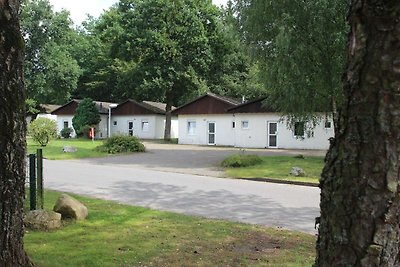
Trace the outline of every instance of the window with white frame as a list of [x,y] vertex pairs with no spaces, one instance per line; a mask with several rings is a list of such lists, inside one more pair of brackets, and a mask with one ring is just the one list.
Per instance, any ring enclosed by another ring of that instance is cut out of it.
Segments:
[[149,130],[149,122],[147,120],[143,120],[141,123],[141,126],[142,132],[148,132]]
[[113,126],[117,126],[117,121],[113,121]]
[[294,127],[294,136],[297,137],[304,137],[305,133],[305,122],[295,122]]
[[249,122],[247,121],[241,121],[242,130],[243,129],[249,129]]
[[196,131],[196,121],[190,120],[192,121],[188,121],[187,124],[187,131],[188,135],[195,135]]
[[69,122],[67,121],[63,121],[63,127],[64,129],[69,128]]
[[235,121],[232,121],[232,128],[235,128],[236,124],[235,125]]
[[324,127],[326,129],[331,129],[332,127],[332,122],[327,120],[326,122],[325,120]]

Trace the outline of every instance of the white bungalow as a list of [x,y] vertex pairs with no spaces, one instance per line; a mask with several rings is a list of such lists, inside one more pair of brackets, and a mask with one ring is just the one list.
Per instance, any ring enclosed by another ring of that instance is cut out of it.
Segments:
[[216,145],[255,148],[273,148],[296,149],[327,149],[329,146],[329,138],[334,137],[333,123],[330,119],[323,121],[314,128],[311,136],[308,136],[305,130],[305,122],[297,122],[293,127],[289,127],[286,122],[279,113],[262,105],[263,98],[247,102],[241,104],[234,100],[216,95],[211,93],[207,93],[191,102],[176,109],[172,113],[178,116],[179,126],[179,144]]
[[178,116],[179,132],[179,144],[217,145],[220,146],[234,146],[234,128],[232,128],[233,118],[232,114],[227,112],[228,109],[234,107],[240,103],[236,100],[211,93],[206,93],[206,94],[174,110],[172,114]]
[[311,133],[307,133],[306,128],[307,122],[298,121],[291,126],[288,125],[287,121],[283,118],[281,114],[262,104],[266,97],[250,101],[229,109],[228,112],[232,113],[235,122],[234,141],[234,146],[238,147],[259,148],[305,149],[322,149],[324,150],[329,148],[329,139],[334,136],[333,123],[332,118],[327,118],[321,121],[313,128]]
[[[163,103],[147,101],[140,102],[130,99],[112,109],[111,118],[111,134],[124,134],[137,136],[141,139],[164,139],[165,121],[165,110],[166,104]],[[173,117],[171,121],[171,138],[178,138],[178,125],[177,117]]]
[[[65,128],[72,128],[73,130],[72,119],[75,114],[76,109],[78,105],[81,100],[74,99],[66,104],[53,111],[51,114],[57,115],[57,124],[58,132]],[[115,103],[95,101],[94,102],[96,106],[99,111],[101,119],[100,123],[97,126],[95,130],[95,138],[98,139],[106,138],[108,135],[108,117],[110,105]],[[75,130],[71,135],[72,137],[76,137]]]

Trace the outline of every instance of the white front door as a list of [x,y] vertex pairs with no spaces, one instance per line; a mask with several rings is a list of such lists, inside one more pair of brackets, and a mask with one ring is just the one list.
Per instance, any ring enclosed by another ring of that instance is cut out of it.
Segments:
[[134,134],[134,122],[132,121],[128,121],[128,134],[129,136],[133,136]]
[[268,122],[267,132],[268,132],[267,140],[268,144],[267,143],[268,148],[277,148],[278,139],[278,123],[276,122]]
[[207,132],[208,138],[208,145],[213,145],[217,144],[215,142],[215,133],[216,131],[215,122],[208,122]]

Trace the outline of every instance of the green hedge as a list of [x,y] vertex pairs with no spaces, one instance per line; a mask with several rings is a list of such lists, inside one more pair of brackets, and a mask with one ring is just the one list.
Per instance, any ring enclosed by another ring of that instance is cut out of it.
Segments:
[[137,137],[124,135],[115,135],[105,140],[103,144],[97,148],[99,152],[104,152],[112,154],[130,152],[143,152],[145,151],[145,147],[140,141]]
[[247,154],[246,155],[242,154],[237,154],[229,156],[221,162],[221,166],[224,167],[246,167],[256,165],[262,163],[262,159],[257,155]]

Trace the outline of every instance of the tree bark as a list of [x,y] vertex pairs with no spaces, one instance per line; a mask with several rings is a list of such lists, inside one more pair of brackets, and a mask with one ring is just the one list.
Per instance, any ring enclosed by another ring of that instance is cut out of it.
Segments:
[[0,266],[10,267],[19,266],[33,266],[26,254],[23,247],[23,236],[24,232],[23,223],[23,212],[25,169],[25,151],[26,147],[25,136],[26,129],[25,120],[25,112],[23,74],[23,53],[24,43],[20,32],[18,12],[20,3],[16,0],[0,0],[0,130],[0,233]]
[[169,100],[168,102],[167,100],[166,107],[166,116],[165,125],[164,140],[168,141],[171,140],[171,113],[172,105]]
[[400,196],[399,192],[400,148],[400,2],[379,0],[352,0],[349,21],[351,28],[348,41],[348,60],[347,69],[344,77],[346,98],[339,120],[337,134],[326,157],[326,163],[320,183],[321,191],[321,213],[317,246],[316,266],[400,266]]

